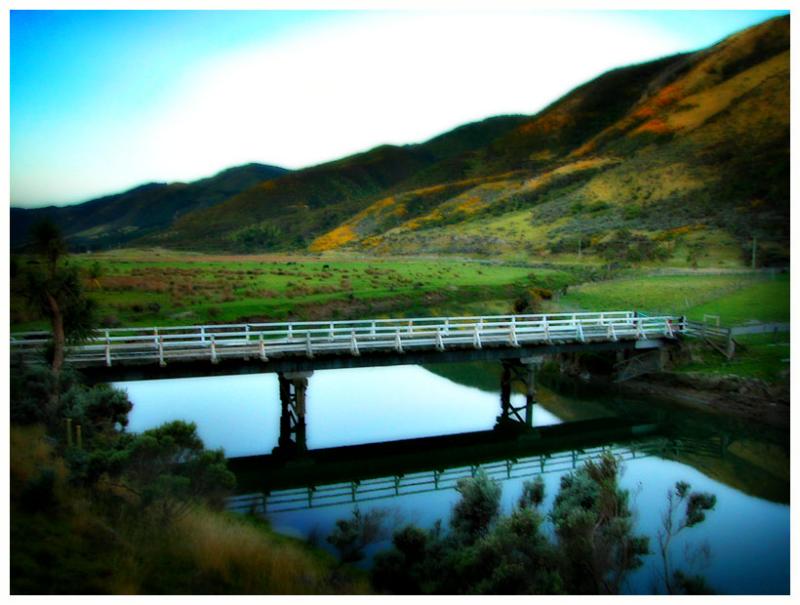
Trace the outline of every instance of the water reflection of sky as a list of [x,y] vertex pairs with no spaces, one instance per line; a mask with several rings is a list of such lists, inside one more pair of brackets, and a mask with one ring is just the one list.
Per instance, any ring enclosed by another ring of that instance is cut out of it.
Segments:
[[[315,372],[310,382],[308,401],[308,446],[313,448],[489,429],[499,412],[499,395],[457,384],[417,366]],[[686,541],[698,545],[707,539],[712,549],[709,567],[698,569],[718,591],[728,593],[786,593],[789,589],[789,507],[745,494],[707,476],[687,464],[656,458],[644,458],[626,462],[622,482],[631,492],[639,530],[651,536],[651,551],[656,549],[655,537],[666,502],[666,491],[679,480],[689,481],[695,489],[716,493],[718,505],[703,524],[686,532],[673,544],[677,562],[681,559]],[[273,375],[242,376],[124,383],[134,404],[129,429],[136,432],[175,418],[195,421],[207,446],[224,447],[229,456],[269,452],[278,440],[278,413],[277,378]],[[361,509],[384,508],[395,524],[412,522],[429,528],[438,518],[446,522],[457,495],[453,489],[359,504]],[[336,520],[350,515],[351,505],[273,514],[271,519],[277,530],[300,536],[329,534]],[[650,592],[659,559],[651,555],[644,566],[631,577],[630,592]],[[503,509],[509,511],[521,492],[522,479],[503,481]],[[559,474],[544,474],[548,497],[544,510],[548,510],[558,488]],[[536,425],[554,424],[560,420],[539,405],[534,414]]]
[[[388,368],[349,369],[317,372],[311,377],[307,400],[307,435],[309,448],[315,448],[491,429],[499,412],[498,395],[454,383],[415,365]],[[277,444],[279,408],[277,377],[273,374],[118,383],[126,389],[135,406],[130,416],[129,431],[140,431],[172,419],[194,420],[207,447],[224,447],[227,454],[233,456],[267,453]],[[542,425],[560,422],[556,417],[540,407],[534,411],[535,424]],[[525,402],[521,395],[513,395],[512,404],[521,405]]]

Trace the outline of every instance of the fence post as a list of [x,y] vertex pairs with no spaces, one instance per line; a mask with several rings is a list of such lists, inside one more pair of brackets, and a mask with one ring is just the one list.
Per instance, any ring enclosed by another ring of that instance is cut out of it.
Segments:
[[105,354],[107,368],[111,366],[111,345],[109,331],[108,329],[105,330],[106,343]]
[[163,368],[166,364],[164,359],[163,336],[163,335],[159,337],[159,345],[158,343],[159,351],[159,365]]
[[308,358],[313,358],[313,350],[311,340],[311,335],[309,330],[307,330],[306,333],[306,354]]
[[735,342],[732,336],[732,329],[729,328],[727,333],[726,352],[726,356],[729,360],[733,358],[735,353]]

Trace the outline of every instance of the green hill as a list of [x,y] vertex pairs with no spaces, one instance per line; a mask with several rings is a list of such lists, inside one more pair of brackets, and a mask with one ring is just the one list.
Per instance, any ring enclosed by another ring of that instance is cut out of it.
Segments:
[[35,209],[11,208],[11,228],[12,248],[24,246],[30,226],[38,220],[47,217],[58,224],[75,248],[101,249],[120,245],[148,233],[166,228],[178,217],[189,212],[216,204],[249,187],[285,173],[286,169],[265,165],[253,163],[227,169],[213,176],[189,183],[149,183],[119,194],[106,196],[80,204],[61,207],[53,206]]

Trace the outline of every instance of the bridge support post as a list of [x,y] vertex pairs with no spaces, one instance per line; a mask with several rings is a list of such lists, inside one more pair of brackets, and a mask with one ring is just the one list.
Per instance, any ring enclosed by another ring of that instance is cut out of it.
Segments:
[[[503,360],[500,385],[501,415],[497,417],[497,427],[518,426],[532,427],[533,421],[533,407],[536,399],[535,380],[535,367],[533,359],[526,358],[519,360]],[[517,407],[511,403],[512,385],[514,381],[521,383],[525,397],[525,405]]]
[[308,379],[314,372],[287,372],[278,374],[281,409],[279,443],[274,452],[284,455],[290,455],[301,454],[307,450],[306,437],[306,395],[308,384]]

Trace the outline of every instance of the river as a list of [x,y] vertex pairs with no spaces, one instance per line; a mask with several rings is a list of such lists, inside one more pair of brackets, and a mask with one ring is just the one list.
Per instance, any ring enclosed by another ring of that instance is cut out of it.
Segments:
[[[694,451],[653,453],[649,450],[625,461],[621,484],[630,491],[638,531],[651,536],[651,551],[656,549],[655,537],[666,502],[667,490],[680,480],[689,482],[694,489],[716,494],[718,504],[701,525],[683,532],[673,545],[674,560],[682,566],[685,545],[708,543],[712,557],[703,565],[687,569],[702,573],[717,592],[731,594],[784,594],[789,592],[789,485],[788,438],[771,432],[650,402],[627,401],[603,394],[567,395],[539,386],[532,424],[547,433],[546,427],[601,418],[622,420],[637,415],[669,420],[679,440],[717,444]],[[317,371],[309,380],[307,409],[307,443],[313,449],[491,430],[500,411],[498,368],[487,363],[422,367],[414,366]],[[173,419],[194,421],[207,448],[223,448],[229,457],[269,454],[278,442],[278,380],[273,374],[118,383],[134,403],[128,430],[139,432]],[[359,502],[361,511],[383,508],[394,525],[410,522],[429,528],[440,518],[445,524],[458,495],[454,489],[446,488]],[[317,537],[322,547],[336,520],[350,516],[353,508],[351,501],[333,505],[266,513],[276,531],[304,538]],[[650,554],[643,567],[631,574],[626,592],[651,594],[659,559]],[[519,496],[523,480],[539,471],[532,469],[502,481],[504,511],[508,513]],[[560,477],[568,468],[543,473],[547,497],[543,508],[548,511],[558,489]],[[371,546],[371,552],[387,547],[388,541]],[[514,394],[515,402],[522,403],[522,395]],[[547,458],[550,465],[558,456]]]

